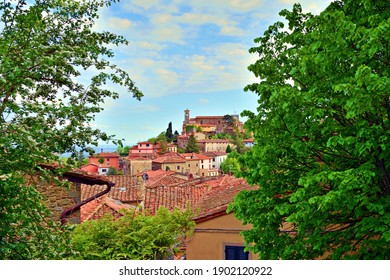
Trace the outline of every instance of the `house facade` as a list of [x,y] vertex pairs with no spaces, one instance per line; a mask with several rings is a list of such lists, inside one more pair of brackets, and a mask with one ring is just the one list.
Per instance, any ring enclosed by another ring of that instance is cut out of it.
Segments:
[[244,142],[245,147],[252,148],[254,144],[254,139],[252,138],[248,138],[250,139],[245,139]]
[[125,159],[125,170],[124,175],[134,175],[144,171],[152,170],[152,159],[143,157],[138,157],[132,156],[134,157],[129,157]]
[[152,170],[175,171],[176,172],[185,173],[186,167],[186,161],[183,157],[179,156],[163,155],[153,160],[152,161]]
[[193,153],[184,153],[180,155],[187,160],[187,168],[186,173],[197,175],[202,177],[209,176],[217,176],[219,171],[214,169],[216,168],[212,168],[212,164],[211,163],[212,159],[211,158],[201,154]]
[[98,167],[98,174],[100,175],[104,175],[108,172],[109,168],[115,168],[113,169],[118,170],[122,169],[122,167],[120,163],[120,155],[116,153],[114,153],[102,152],[89,157],[88,160],[88,165],[97,165]]
[[[196,224],[193,237],[186,243],[186,260],[232,260],[236,259],[245,260],[254,260],[258,259],[258,256],[250,252],[244,252],[244,238],[239,233],[244,230],[250,229],[250,225],[243,226],[241,222],[235,218],[233,213],[226,214],[226,208],[219,213],[216,213],[212,216],[203,219],[201,218],[195,219]],[[207,247],[203,245],[207,243]]]
[[129,153],[129,158],[133,158],[133,157],[137,158],[142,157],[149,159],[153,159],[157,157],[160,152],[161,154],[161,148],[159,144],[154,144],[150,142],[144,141],[145,142],[140,142],[136,145],[130,148]]
[[197,142],[202,153],[213,152],[226,152],[227,147],[229,146],[233,149],[235,148],[235,144],[234,146],[228,139],[203,139],[205,140],[201,140],[197,141]]
[[228,154],[225,152],[207,152],[202,154],[208,157],[212,159],[211,160],[212,168],[215,169],[220,170],[221,168],[221,163],[225,161],[227,157]]

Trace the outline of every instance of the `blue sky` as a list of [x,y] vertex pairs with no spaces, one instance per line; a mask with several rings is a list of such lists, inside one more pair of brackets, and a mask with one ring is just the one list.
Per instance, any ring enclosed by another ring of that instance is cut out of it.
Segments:
[[[256,111],[257,98],[255,94],[242,91],[246,85],[257,81],[246,68],[257,59],[254,55],[249,54],[248,49],[254,45],[253,40],[262,35],[269,25],[281,19],[278,14],[283,8],[291,9],[295,0],[175,0],[171,1],[159,0],[124,0],[102,10],[96,25],[97,30],[107,30],[123,36],[130,42],[127,46],[112,47],[116,55],[112,61],[128,72],[144,94],[142,101],[135,100],[121,88],[116,89],[120,92],[120,98],[116,100],[107,100],[102,111],[91,125],[124,140],[126,145],[132,145],[158,135],[168,127],[168,123],[172,121],[173,129],[180,133],[185,109],[190,109],[191,116],[210,115],[239,114],[244,110]],[[329,0],[300,0],[304,11],[319,14],[331,1]]]

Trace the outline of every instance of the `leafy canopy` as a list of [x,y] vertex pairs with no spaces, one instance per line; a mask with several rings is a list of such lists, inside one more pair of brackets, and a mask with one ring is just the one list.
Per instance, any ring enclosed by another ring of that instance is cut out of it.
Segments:
[[244,89],[259,95],[257,113],[247,111],[242,114],[248,117],[246,129],[252,131],[257,144],[240,159],[242,174],[250,183],[260,185],[260,190],[239,193],[230,209],[242,221],[253,225],[253,229],[243,232],[246,242],[255,244],[250,248],[263,259],[310,259],[327,256],[331,258],[390,259],[390,111],[389,70],[390,8],[388,0],[345,0],[333,2],[318,16],[303,13],[300,5],[294,5],[292,11],[284,10],[279,14],[286,18],[288,30],[281,21],[271,25],[262,36],[254,40],[258,45],[250,49],[259,59],[248,68],[260,80]]
[[189,139],[186,147],[185,150],[186,153],[199,153],[200,149],[196,139],[193,133],[189,137]]
[[73,256],[77,259],[121,259],[144,260],[166,259],[172,258],[175,253],[179,252],[187,237],[191,236],[195,224],[191,218],[193,213],[188,210],[183,212],[178,209],[170,211],[162,207],[157,211],[155,215],[147,215],[131,210],[127,210],[120,218],[116,219],[109,215],[101,219],[93,221],[87,221],[76,227],[72,234],[71,242],[71,246],[78,254]]
[[83,149],[89,144],[97,145],[98,140],[108,141],[114,138],[88,125],[101,110],[105,98],[118,98],[120,94],[109,89],[105,84],[112,83],[121,86],[131,92],[134,98],[140,99],[142,95],[127,73],[110,62],[114,54],[109,45],[127,44],[126,38],[107,32],[96,32],[93,28],[99,9],[118,1],[102,0],[81,1],[61,0],[37,0],[33,2],[20,1],[1,1],[0,6],[1,29],[0,36],[0,214],[0,259],[60,258],[67,243],[58,241],[64,234],[59,234],[57,227],[45,218],[49,213],[41,203],[41,198],[36,186],[44,181],[51,181],[57,178],[42,170],[39,177],[35,176],[40,163],[59,162],[59,154],[70,152],[77,153],[76,147]]

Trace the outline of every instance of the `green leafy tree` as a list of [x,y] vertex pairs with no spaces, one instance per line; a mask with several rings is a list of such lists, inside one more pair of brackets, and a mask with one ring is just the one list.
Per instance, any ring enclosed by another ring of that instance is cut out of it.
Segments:
[[188,143],[185,150],[186,153],[199,153],[199,146],[194,135],[195,134],[191,134],[189,138]]
[[109,167],[107,171],[106,175],[117,175],[117,170],[113,167]]
[[283,10],[280,14],[287,19],[288,31],[280,21],[270,26],[263,36],[254,41],[259,44],[249,51],[259,55],[258,60],[248,68],[259,78],[259,82],[247,86],[245,90],[254,92],[259,96],[257,114],[247,111],[242,114],[247,116],[246,129],[253,132],[257,146],[240,158],[242,173],[249,183],[260,185],[258,190],[239,193],[230,209],[245,223],[252,224],[254,228],[243,233],[247,244],[253,243],[251,250],[264,259],[311,259],[319,257],[369,259],[390,259],[390,123],[389,66],[390,12],[388,0],[366,0],[358,1],[346,0],[333,2],[318,16],[303,13],[300,5],[294,5],[292,11]]
[[171,212],[164,208],[160,208],[155,215],[146,215],[134,212],[134,210],[126,211],[122,217],[115,219],[112,216],[108,215],[101,219],[92,221],[87,221],[80,225],[78,225],[72,234],[71,247],[80,254],[72,256],[76,259],[89,259],[87,260],[106,259],[116,260],[120,259],[141,260],[169,259],[185,244],[185,239],[192,235],[193,229],[195,225],[191,218],[193,214],[188,210],[184,212],[178,209]]
[[168,142],[165,140],[161,140],[159,143],[161,149],[161,153],[163,154],[167,152],[168,152]]
[[231,142],[235,145],[237,153],[243,154],[246,150],[246,148],[244,142],[243,135],[239,130],[236,126]]
[[232,152],[232,150],[229,144],[226,149],[226,153],[228,153],[228,154]]
[[[85,151],[88,144],[97,145],[99,140],[108,141],[114,138],[88,125],[94,119],[95,114],[102,110],[102,104],[105,98],[119,98],[118,93],[102,87],[108,82],[123,86],[139,100],[142,95],[126,72],[109,62],[114,54],[107,46],[112,45],[128,44],[124,38],[111,33],[94,31],[94,21],[97,17],[99,9],[114,2],[105,0],[77,1],[66,0],[28,1],[1,1],[0,6],[1,29],[0,36],[0,189],[0,259],[55,259],[63,257],[67,249],[66,233],[59,230],[58,225],[48,220],[49,212],[43,205],[36,186],[47,181],[61,183],[56,179],[65,171],[74,166],[75,161],[70,159],[65,166],[54,173],[40,169],[40,163],[60,162],[59,154],[71,152],[74,158],[77,153],[75,146]],[[89,79],[89,83],[82,84],[76,81]]]
[[176,129],[174,133],[174,137],[173,141],[176,142],[177,142],[177,139],[180,135],[178,131]]
[[126,146],[122,147],[123,146],[118,146],[116,150],[116,152],[122,156],[128,156],[129,154],[130,148],[131,148],[130,146]]
[[240,174],[240,164],[238,160],[238,155],[240,155],[236,152],[231,152],[228,156],[221,164],[221,170],[226,174],[232,174],[236,175]]
[[165,132],[161,132],[157,137],[153,137],[148,139],[148,142],[150,142],[154,144],[157,144],[158,142],[165,141],[167,142],[167,139],[165,135]]

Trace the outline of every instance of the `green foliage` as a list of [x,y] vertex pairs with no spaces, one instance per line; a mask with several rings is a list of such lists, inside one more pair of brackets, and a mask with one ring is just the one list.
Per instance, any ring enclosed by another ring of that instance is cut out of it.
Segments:
[[175,137],[173,133],[172,127],[172,123],[171,121],[168,125],[168,127],[165,133],[165,135],[166,141],[170,143],[173,142],[173,141]]
[[167,141],[167,139],[165,135],[165,132],[161,132],[157,137],[153,137],[147,140],[147,141],[151,143],[156,144],[162,141],[168,142]]
[[231,154],[232,150],[230,146],[231,145],[228,145],[225,152],[229,154],[230,152]]
[[160,208],[155,215],[145,215],[131,211],[124,212],[123,216],[115,220],[108,215],[101,219],[93,221],[87,221],[77,227],[72,234],[71,245],[80,254],[73,256],[77,259],[100,260],[113,260],[127,259],[134,260],[144,260],[167,259],[173,256],[184,244],[184,240],[192,234],[195,223],[191,220],[192,212],[188,210],[184,212],[177,209],[171,212],[164,208]]
[[129,154],[130,148],[131,148],[130,146],[126,146],[122,147],[123,146],[118,146],[116,150],[118,154],[120,154],[122,156],[128,156]]
[[187,123],[186,128],[186,133],[189,133],[196,132],[198,128],[198,125],[188,125]]
[[186,153],[199,153],[199,146],[194,135],[195,134],[191,134],[189,138],[189,140],[185,150]]
[[174,140],[172,141],[177,142],[178,135],[179,136],[180,136],[179,132],[176,130],[175,129],[174,136]]
[[240,165],[238,159],[238,153],[233,151],[234,152],[230,152],[228,156],[221,164],[221,168],[223,172],[223,173],[228,174],[240,175]]
[[107,171],[106,175],[117,175],[117,170],[113,167],[109,167]]
[[246,151],[246,149],[242,133],[237,129],[239,128],[235,128],[234,134],[231,141],[233,145],[234,144],[235,145],[237,153],[242,154]]
[[[257,114],[247,111],[242,114],[249,118],[244,127],[253,133],[257,145],[239,158],[244,176],[250,183],[260,185],[259,190],[239,193],[230,209],[245,223],[252,224],[254,228],[243,233],[247,244],[254,243],[251,249],[263,259],[314,259],[328,253],[330,259],[390,259],[390,141],[389,49],[390,29],[390,12],[388,0],[370,0],[358,1],[347,0],[333,2],[324,12],[317,16],[302,13],[300,5],[295,5],[292,11],[283,10],[280,14],[288,21],[288,31],[280,21],[269,27],[262,37],[256,39],[257,46],[249,51],[259,55],[257,62],[249,66],[249,70],[259,78],[259,82],[247,86],[245,90],[254,92],[259,96]],[[286,231],[279,232],[283,224]]]
[[[89,126],[96,113],[101,112],[104,98],[119,98],[118,93],[105,89],[104,85],[109,82],[125,87],[138,100],[142,95],[126,72],[110,63],[113,53],[107,46],[128,44],[124,38],[108,32],[97,32],[93,31],[99,9],[116,1],[97,0],[85,1],[58,0],[28,2],[20,1],[1,1],[0,6],[1,29],[0,36],[0,188],[0,259],[8,259],[61,258],[66,251],[66,234],[59,231],[58,225],[48,221],[49,211],[42,205],[37,186],[49,181],[60,184],[58,179],[62,173],[75,165],[76,149],[87,150],[87,144],[97,145],[99,140],[108,141],[114,138]],[[59,154],[73,152],[72,158],[61,164],[65,165],[54,173],[39,169],[39,163],[60,162]],[[77,82],[76,77],[78,81],[90,79],[88,83],[82,84]]]
[[217,139],[226,139],[233,140],[233,136],[231,134],[227,133],[219,133],[216,135]]

